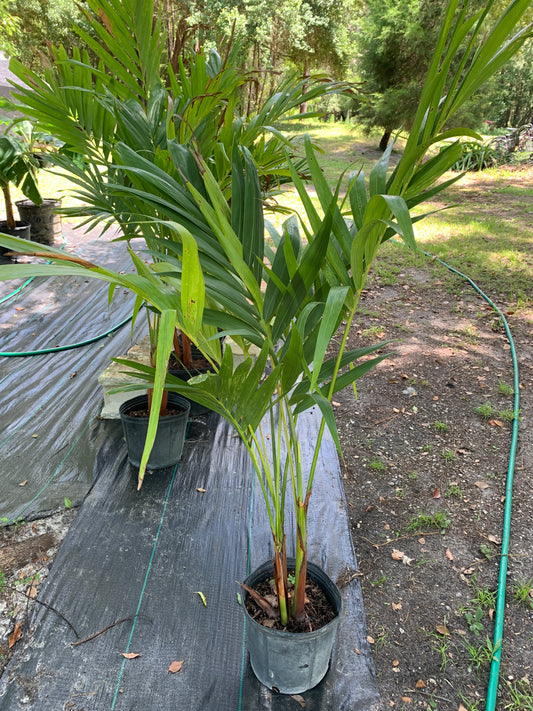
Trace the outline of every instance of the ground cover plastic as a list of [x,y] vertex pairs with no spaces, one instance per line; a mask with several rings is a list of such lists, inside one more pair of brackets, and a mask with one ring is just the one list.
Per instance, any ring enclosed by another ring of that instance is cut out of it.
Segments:
[[[0,710],[5,711],[21,708],[41,711],[110,709],[138,711],[173,709],[230,711],[281,710],[298,708],[294,699],[274,694],[257,682],[249,665],[244,644],[244,616],[238,600],[239,585],[249,570],[270,556],[268,525],[245,450],[228,425],[213,416],[211,429],[196,424],[177,469],[147,475],[141,492],[136,491],[135,473],[128,462],[118,423],[102,423],[114,444],[99,453],[99,474],[61,548],[40,597],[65,615],[84,639],[118,620],[129,618],[93,640],[75,647],[76,635],[53,610],[34,606],[24,647],[9,664],[0,683]],[[367,641],[359,582],[355,579],[342,589],[345,608],[329,672],[319,686],[304,694],[307,711],[369,711],[377,697],[373,665]],[[315,482],[309,558],[323,566],[332,578],[355,566],[335,448],[326,440]],[[319,421],[315,412],[305,418],[302,441],[314,442]],[[183,661],[180,673],[167,671],[173,661]],[[123,653],[139,654],[135,659],[125,659]],[[253,535],[248,548],[251,515]]]
[[[101,408],[102,393],[96,377],[110,364],[110,358],[125,353],[132,343],[131,325],[127,324],[112,334],[87,346],[55,353],[25,357],[0,357],[0,517],[4,522],[22,518],[27,520],[52,513],[64,507],[65,497],[74,504],[79,503],[90,488],[97,473],[95,462],[98,453],[106,447],[106,434],[97,418]],[[106,284],[90,278],[34,279],[13,297],[0,304],[0,353],[19,353],[72,344],[92,338],[113,328],[131,314],[133,300],[129,294],[117,293],[110,309]],[[123,244],[97,240],[82,245],[80,250],[84,256],[118,270],[130,268],[131,261]],[[5,282],[0,285],[0,298],[9,294],[19,285],[14,282]],[[137,338],[145,325],[141,317],[132,337]]]

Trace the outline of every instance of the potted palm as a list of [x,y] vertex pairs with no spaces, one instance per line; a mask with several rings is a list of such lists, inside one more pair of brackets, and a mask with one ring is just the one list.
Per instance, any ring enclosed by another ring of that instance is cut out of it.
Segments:
[[[530,1],[515,0],[488,33],[484,25],[490,5],[477,16],[468,17],[466,5],[458,11],[455,1],[449,4],[412,130],[398,165],[389,173],[390,148],[372,170],[367,187],[362,172],[354,176],[342,204],[338,205],[339,186],[333,193],[322,175],[310,141],[306,142],[306,158],[324,215],[318,215],[293,164],[288,165],[311,226],[303,237],[294,219],[287,221],[279,235],[272,232],[273,245],[265,244],[260,183],[255,163],[247,148],[237,146],[232,155],[231,200],[209,167],[185,147],[169,156],[174,163],[186,157],[181,182],[174,177],[179,170],[163,170],[132,148],[117,142],[115,169],[122,175],[110,192],[131,204],[133,213],[145,222],[165,227],[165,246],[151,262],[143,261],[129,248],[137,274],[120,274],[50,248],[43,252],[51,263],[0,266],[0,280],[31,275],[84,274],[132,291],[159,315],[154,366],[120,361],[136,370],[139,379],[153,387],[153,406],[137,481],[140,489],[158,425],[158,413],[165,389],[182,395],[221,414],[237,431],[251,459],[268,514],[272,538],[273,561],[245,583],[251,609],[254,603],[267,618],[264,630],[275,635],[275,642],[254,641],[252,620],[248,623],[250,653],[270,652],[296,636],[305,647],[314,624],[305,602],[308,579],[323,587],[334,618],[340,614],[339,596],[308,559],[308,513],[321,440],[327,427],[340,450],[331,401],[337,390],[352,384],[385,356],[374,348],[348,350],[347,339],[365,281],[381,245],[396,233],[408,246],[415,247],[410,209],[437,194],[460,176],[440,180],[462,152],[458,140],[431,156],[432,145],[472,132],[445,128],[453,114],[524,42],[528,28],[507,39]],[[323,652],[291,653],[279,675],[260,658],[253,657],[252,666],[266,685],[292,694],[318,682],[327,671],[331,641]],[[186,334],[212,364],[213,370],[184,382],[167,374],[167,367],[176,327]],[[312,461],[304,471],[299,442],[298,418],[313,406],[320,414],[320,426]],[[240,346],[245,358],[236,366],[231,349],[226,344],[221,358],[216,348],[220,329]],[[29,243],[13,237],[0,237],[0,243],[11,249],[26,250]],[[265,576],[273,581],[272,593],[255,589]],[[322,668],[307,672],[310,664],[311,657],[322,660]],[[260,352],[255,360],[249,355],[253,345]],[[296,669],[288,667],[291,658],[297,661]],[[450,66],[459,67],[453,76]]]
[[26,196],[36,202],[42,201],[36,181],[37,162],[31,152],[28,151],[23,140],[8,129],[0,138],[0,188],[3,194],[6,218],[0,222],[0,232],[30,238],[30,230],[29,223],[15,220],[13,199],[11,193],[11,186],[19,187]]

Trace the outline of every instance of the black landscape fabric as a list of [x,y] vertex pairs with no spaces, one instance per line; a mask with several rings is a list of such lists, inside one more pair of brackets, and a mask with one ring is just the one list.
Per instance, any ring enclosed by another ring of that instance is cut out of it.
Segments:
[[[128,462],[120,422],[98,420],[103,397],[96,379],[111,357],[125,352],[131,344],[131,329],[127,325],[113,336],[86,347],[55,354],[28,358],[0,358],[2,391],[0,405],[2,474],[0,478],[0,518],[36,518],[62,508],[65,498],[82,504],[38,597],[49,607],[34,603],[17,650],[0,681],[0,711],[21,709],[91,711],[282,711],[301,707],[295,699],[273,693],[257,682],[249,665],[244,638],[244,621],[237,582],[271,555],[268,521],[246,450],[230,427],[213,415],[190,426],[183,457],[177,468],[147,475],[141,492],[136,491],[136,475]],[[1,306],[1,351],[27,351],[84,340],[115,325],[131,310],[131,297],[120,294],[112,312],[108,312],[106,289],[91,280],[37,280]],[[351,574],[351,582],[342,589],[344,610],[329,672],[317,688],[303,694],[306,711],[370,711],[378,697],[374,668],[366,636],[360,584]],[[324,439],[310,507],[310,558],[334,578],[356,568],[337,456],[332,442]],[[300,417],[304,467],[318,433],[318,411]],[[87,244],[85,255],[117,269],[128,268],[104,242]],[[110,626],[107,631],[82,644],[72,645]],[[168,671],[173,662],[182,662],[179,673]]]
[[[238,599],[238,581],[269,554],[268,525],[258,490],[252,491],[253,475],[246,451],[227,424],[214,418],[212,427],[193,426],[177,471],[165,470],[147,475],[141,492],[137,492],[135,474],[127,460],[118,422],[102,423],[116,447],[107,446],[98,459],[99,477],[84,502],[60,550],[40,597],[68,619],[83,640],[119,620],[123,621],[90,641],[72,647],[78,639],[63,619],[52,610],[35,604],[20,648],[2,676],[0,692],[0,710],[13,711],[19,708],[49,711],[60,709],[154,711],[179,709],[229,711],[281,710],[294,708],[294,699],[269,692],[252,675],[243,641],[243,614]],[[377,697],[373,665],[366,637],[360,583],[354,578],[343,590],[344,610],[329,672],[316,688],[303,694],[308,711],[369,711]],[[335,451],[328,441],[323,451],[313,496],[310,559],[322,565],[333,579],[355,565]],[[316,437],[318,416],[312,412],[305,420],[305,434],[311,442]],[[247,553],[251,511],[253,516],[250,563]],[[171,662],[184,662],[179,673],[168,672]],[[130,660],[122,654],[139,654]]]
[[[73,504],[79,504],[90,488],[98,471],[95,464],[98,453],[110,444],[98,418],[102,405],[102,391],[97,381],[98,375],[111,363],[110,358],[125,353],[132,344],[131,324],[128,323],[114,333],[87,346],[43,355],[12,357],[0,355],[0,518],[5,523],[21,518],[31,520],[64,508],[65,497]],[[107,285],[97,279],[63,278],[35,279],[12,297],[0,303],[0,353],[25,353],[74,344],[91,339],[112,329],[132,313],[132,295],[117,292],[109,308]],[[79,251],[85,257],[119,271],[131,268],[131,260],[124,245],[99,240],[82,244]],[[0,300],[18,289],[20,282],[2,282],[0,286]],[[142,313],[135,331],[136,337],[146,327]]]

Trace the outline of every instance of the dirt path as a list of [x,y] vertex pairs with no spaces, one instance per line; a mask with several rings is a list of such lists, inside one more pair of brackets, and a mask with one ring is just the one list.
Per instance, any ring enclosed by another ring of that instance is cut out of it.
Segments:
[[[344,473],[353,537],[362,576],[365,609],[384,709],[426,708],[441,711],[477,711],[485,708],[501,541],[506,477],[513,415],[511,350],[495,312],[460,279],[449,279],[438,265],[407,269],[395,279],[374,278],[362,306],[362,317],[354,332],[352,345],[387,339],[401,339],[390,346],[395,353],[359,382],[358,399],[345,390],[338,399],[338,422],[345,455]],[[533,661],[532,588],[522,588],[526,601],[515,600],[518,585],[533,578],[533,545],[531,488],[533,384],[532,317],[524,312],[508,316],[520,362],[520,438],[516,463],[511,540],[501,673],[501,700],[497,708],[532,709],[533,699],[528,679]],[[517,701],[518,690],[527,694]]]

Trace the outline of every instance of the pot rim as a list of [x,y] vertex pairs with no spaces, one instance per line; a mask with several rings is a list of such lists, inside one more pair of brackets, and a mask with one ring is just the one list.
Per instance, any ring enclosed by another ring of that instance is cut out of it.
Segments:
[[[337,608],[334,618],[320,628],[307,632],[293,632],[285,630],[279,630],[266,627],[252,618],[246,607],[245,601],[243,602],[243,607],[247,622],[256,626],[269,635],[283,639],[301,637],[307,639],[312,639],[326,634],[331,626],[337,625],[342,614],[343,610],[343,604],[342,593],[336,584],[329,576],[321,566],[310,561],[307,562],[307,573],[310,578],[321,587],[322,591],[332,606],[334,610]],[[270,577],[270,567],[273,573],[273,561],[269,560],[259,566],[247,576],[245,583],[263,568],[265,568],[264,573],[257,582],[263,581],[266,577]],[[313,573],[319,577],[325,577],[332,587],[332,593],[325,589],[321,582],[314,577]],[[295,558],[288,558],[287,561],[288,568],[295,564]],[[245,590],[245,600],[249,594]]]

